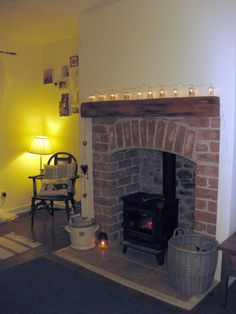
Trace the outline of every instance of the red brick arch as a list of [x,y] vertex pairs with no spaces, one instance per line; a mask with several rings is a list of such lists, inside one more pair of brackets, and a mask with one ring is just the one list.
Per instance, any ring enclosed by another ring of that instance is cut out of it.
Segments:
[[[182,156],[196,163],[195,192],[195,231],[215,236],[216,226],[216,219],[218,188],[219,143],[220,139],[220,118],[201,118],[185,117],[177,118],[167,117],[165,118],[93,118],[93,152],[95,212],[99,219],[104,223],[103,227],[110,233],[118,231],[120,209],[112,192],[109,195],[109,184],[112,184],[111,178],[116,172],[115,165],[112,161],[112,155],[116,152],[127,149],[144,148],[165,151]],[[106,193],[102,192],[107,185]]]

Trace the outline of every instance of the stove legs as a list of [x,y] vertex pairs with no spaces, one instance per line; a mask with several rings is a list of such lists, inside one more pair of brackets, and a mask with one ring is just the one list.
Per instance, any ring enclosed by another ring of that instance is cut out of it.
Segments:
[[162,266],[163,264],[164,266],[164,263],[166,251],[162,251],[162,252],[156,255],[156,257],[158,265]]
[[134,249],[139,250],[146,253],[152,254],[156,256],[157,263],[161,266],[164,265],[166,250],[167,249],[163,250],[165,249],[159,251],[159,250],[152,249],[148,248],[138,245],[131,243],[130,243],[127,241],[123,241],[123,253],[125,254],[127,252],[127,248],[130,247]]

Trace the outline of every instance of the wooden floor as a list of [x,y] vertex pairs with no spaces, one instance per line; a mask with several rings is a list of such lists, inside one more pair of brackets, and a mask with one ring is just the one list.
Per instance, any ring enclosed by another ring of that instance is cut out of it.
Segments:
[[[0,224],[0,235],[11,232],[14,232],[19,235],[25,236],[37,242],[43,243],[42,245],[34,249],[32,249],[4,260],[0,260],[0,272],[18,265],[42,256],[46,257],[60,264],[65,265],[70,268],[75,270],[79,267],[74,263],[70,262],[58,257],[53,253],[58,250],[66,247],[70,245],[70,241],[69,234],[66,232],[64,227],[68,224],[65,212],[63,211],[55,212],[54,219],[45,212],[39,213],[35,220],[35,224],[33,233],[30,226],[30,217],[29,213],[25,213],[16,220],[3,223]],[[210,299],[208,303],[204,302],[204,309],[209,302],[209,308],[214,307],[215,313],[235,313],[234,295],[229,295],[229,305],[227,309],[219,308],[218,303],[213,306]],[[212,311],[198,312],[204,314]]]
[[[125,256],[122,251],[122,247],[120,244],[112,249],[111,243],[109,252],[103,255],[99,250],[77,251],[72,250],[74,254],[82,255],[88,266],[92,260],[97,268],[102,265],[110,270],[110,274],[114,274],[123,280],[127,280],[131,283],[138,281],[138,284],[142,289],[138,291],[146,291],[148,286],[150,291],[155,291],[150,295],[155,296],[157,293],[160,299],[159,291],[161,285],[161,290],[162,300],[171,303],[169,299],[174,300],[171,304],[187,304],[190,308],[200,301],[194,301],[186,299],[179,301],[179,297],[171,287],[167,281],[167,271],[162,269],[167,267],[158,265],[155,257],[135,250],[129,249]],[[31,231],[31,218],[29,213],[25,213],[16,220],[0,224],[0,236],[10,232],[14,232],[18,235],[24,236],[42,244],[41,246],[27,251],[4,260],[0,260],[0,272],[20,264],[42,256],[46,257],[60,264],[76,270],[79,266],[70,259],[61,258],[60,255],[53,254],[60,249],[70,246],[70,239],[69,235],[65,230],[65,226],[68,222],[64,211],[55,212],[54,217],[52,217],[45,211],[39,212],[35,218],[34,229]],[[139,278],[143,276],[144,280],[143,285]],[[136,272],[137,268],[139,272],[139,277]],[[105,271],[101,268],[101,274]],[[133,260],[138,262],[133,264]],[[167,296],[164,299],[163,295]],[[114,277],[107,277],[112,279]]]
[[56,259],[52,254],[54,251],[69,245],[70,243],[69,236],[64,227],[67,223],[66,215],[64,211],[55,212],[54,217],[49,216],[47,212],[43,212],[39,213],[35,220],[34,229],[32,233],[30,222],[30,217],[29,213],[20,214],[17,220],[6,222],[0,224],[0,235],[11,232],[14,232],[19,235],[25,236],[35,241],[42,243],[43,244],[39,247],[20,254],[14,256],[10,258],[0,261],[0,272],[6,269],[25,262],[31,260],[40,256],[46,256],[51,259]]

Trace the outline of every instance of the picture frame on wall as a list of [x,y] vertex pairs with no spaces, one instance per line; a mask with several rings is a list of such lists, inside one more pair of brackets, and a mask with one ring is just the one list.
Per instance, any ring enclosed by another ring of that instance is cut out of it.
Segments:
[[75,67],[79,65],[79,59],[78,55],[74,55],[76,56],[71,56],[70,59],[70,67]]
[[43,83],[46,84],[52,84],[54,79],[54,75],[53,71],[54,72],[52,68],[47,68],[49,69],[44,69],[43,74]]
[[63,93],[61,96],[61,101],[59,103],[59,115],[62,116],[70,116],[71,112],[70,111],[69,94],[70,93]]
[[68,80],[66,79],[62,80],[64,79],[58,81],[58,88],[61,89],[68,89]]
[[69,75],[69,66],[67,65],[63,65],[61,68],[61,77],[64,78],[68,77]]
[[79,112],[79,107],[77,106],[72,106],[72,113],[74,114],[78,114]]

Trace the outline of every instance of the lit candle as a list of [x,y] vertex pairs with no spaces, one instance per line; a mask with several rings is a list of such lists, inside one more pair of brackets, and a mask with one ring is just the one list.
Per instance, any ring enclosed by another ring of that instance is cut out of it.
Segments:
[[149,90],[147,94],[149,99],[153,98],[153,91],[151,90]]
[[129,100],[131,98],[131,94],[129,92],[125,92],[124,94],[124,98],[125,100]]
[[137,95],[137,99],[142,99],[143,95],[141,91],[138,91]]
[[110,100],[116,100],[116,94],[115,93],[111,93],[110,96]]
[[209,96],[213,96],[214,94],[214,88],[211,86],[209,86],[208,90],[208,94]]
[[106,244],[105,240],[101,240],[99,243],[99,247],[102,249],[107,248],[107,242]]
[[95,97],[94,95],[90,95],[89,97],[89,101],[92,102],[94,102],[96,98]]
[[189,90],[189,96],[195,96],[195,91],[194,87],[190,87]]
[[176,87],[173,91],[174,96],[177,97],[178,95],[178,89]]
[[102,250],[107,249],[108,247],[108,237],[106,233],[104,232],[100,232],[98,235],[98,247]]
[[99,101],[104,101],[106,99],[106,95],[102,94],[99,94]]
[[161,89],[159,93],[159,95],[161,98],[165,97],[165,93],[164,89]]

